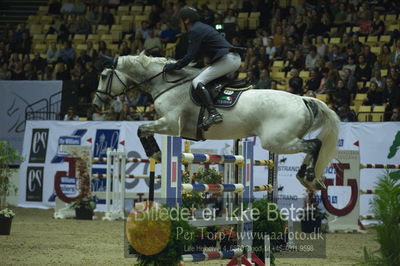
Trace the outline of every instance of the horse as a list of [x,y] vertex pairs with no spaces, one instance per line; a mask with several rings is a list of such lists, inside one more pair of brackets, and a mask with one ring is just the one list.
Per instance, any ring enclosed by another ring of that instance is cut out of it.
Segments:
[[[311,97],[301,96],[278,90],[249,89],[242,93],[236,105],[230,108],[224,108],[219,110],[223,117],[223,122],[211,126],[204,134],[204,139],[238,139],[255,136],[259,137],[263,149],[279,154],[307,153],[296,175],[297,179],[309,190],[319,190],[325,188],[323,172],[328,163],[333,159],[337,151],[339,124],[339,117],[323,101]],[[130,90],[138,90],[150,94],[154,101],[154,106],[159,119],[150,123],[141,125],[138,130],[139,137],[147,156],[160,160],[161,152],[154,138],[155,133],[182,137],[196,140],[199,113],[200,107],[193,102],[190,95],[191,81],[201,70],[189,66],[177,71],[165,73],[163,69],[164,65],[175,61],[162,57],[150,57],[142,53],[135,56],[123,56],[106,59],[107,66],[101,73],[98,87],[93,102],[95,107],[104,109],[116,97]],[[315,139],[303,139],[311,131],[320,131]],[[166,82],[172,78],[178,78],[174,84]]]

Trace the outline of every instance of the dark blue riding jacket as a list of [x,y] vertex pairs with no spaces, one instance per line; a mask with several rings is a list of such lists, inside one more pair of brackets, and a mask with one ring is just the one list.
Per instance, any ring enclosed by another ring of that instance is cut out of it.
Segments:
[[237,48],[231,44],[216,30],[212,27],[208,25],[198,21],[192,25],[192,27],[188,33],[189,44],[188,48],[187,53],[184,57],[177,61],[175,65],[177,69],[183,68],[187,65],[194,59],[199,56],[200,53],[210,58],[212,63],[216,61],[216,60],[229,53],[231,49]]

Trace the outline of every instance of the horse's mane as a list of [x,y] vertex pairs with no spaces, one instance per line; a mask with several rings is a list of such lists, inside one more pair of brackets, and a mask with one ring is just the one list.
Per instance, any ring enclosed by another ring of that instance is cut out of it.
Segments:
[[167,63],[171,63],[175,62],[175,60],[164,58],[166,57],[156,57],[146,56],[143,52],[139,55],[131,56],[132,55],[126,56],[121,56],[118,58],[119,62],[118,67],[120,67],[122,71],[123,70],[128,70],[134,68],[142,67],[143,68],[148,68],[151,64],[155,64],[164,65]]
[[[147,69],[153,64],[155,64],[159,65],[163,67],[165,64],[170,63],[174,63],[177,61],[176,60],[163,57],[158,57],[146,56],[143,51],[140,55],[130,56],[132,55],[126,56],[122,56],[118,57],[118,68],[124,72],[128,72],[134,69],[142,68]],[[188,66],[183,69],[190,71],[191,72],[195,71],[199,71],[200,70],[195,68]]]

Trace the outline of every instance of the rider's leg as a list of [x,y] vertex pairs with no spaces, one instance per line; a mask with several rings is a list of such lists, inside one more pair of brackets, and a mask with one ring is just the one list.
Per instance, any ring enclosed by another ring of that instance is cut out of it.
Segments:
[[222,116],[216,109],[213,104],[213,101],[211,96],[210,93],[200,81],[197,85],[196,89],[196,93],[200,98],[202,103],[207,109],[209,113],[209,115],[207,119],[203,122],[202,127],[207,128],[212,124],[214,124],[219,123],[223,121],[223,117]]
[[205,87],[205,84],[217,78],[233,72],[237,70],[240,66],[241,60],[239,55],[235,53],[229,53],[221,58],[205,69],[194,79],[192,83],[194,88],[196,89],[201,99],[203,105],[207,108],[209,112],[209,116],[207,120],[203,123],[203,127],[207,127],[214,123],[218,123],[222,122],[222,115],[219,114],[213,105],[210,93]]

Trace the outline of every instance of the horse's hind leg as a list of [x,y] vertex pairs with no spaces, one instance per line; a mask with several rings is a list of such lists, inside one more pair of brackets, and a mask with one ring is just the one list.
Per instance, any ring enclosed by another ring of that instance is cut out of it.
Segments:
[[299,171],[298,170],[297,176],[298,178],[302,178],[306,177],[307,181],[311,182],[315,179],[315,175],[314,170],[316,162],[318,158],[319,153],[321,146],[321,141],[318,139],[314,139],[310,140],[304,140],[305,146],[307,146],[307,148],[305,151],[307,154],[305,158],[304,159]]
[[319,185],[316,185],[314,181],[315,177],[315,173],[314,171],[317,160],[321,146],[321,141],[318,139],[306,140],[295,138],[290,141],[283,142],[276,139],[265,137],[261,137],[262,145],[264,149],[283,154],[290,154],[303,152],[307,154],[296,176],[299,181],[306,187],[310,189],[319,189]]

